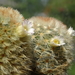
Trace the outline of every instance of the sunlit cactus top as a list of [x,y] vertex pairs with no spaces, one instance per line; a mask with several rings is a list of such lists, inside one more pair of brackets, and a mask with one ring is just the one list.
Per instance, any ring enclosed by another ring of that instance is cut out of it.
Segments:
[[33,21],[33,27],[35,30],[34,29],[34,34],[32,35],[32,39],[34,50],[34,56],[36,63],[35,61],[36,66],[35,64],[36,71],[38,71],[40,73],[48,75],[65,75],[67,74],[67,70],[69,67],[69,66],[73,59],[72,56],[72,52],[74,48],[74,47],[73,43],[74,44],[73,40],[74,40],[73,36],[75,36],[75,32],[71,26],[68,30],[68,28],[63,23],[58,20],[54,18],[42,17],[34,17],[30,18],[30,21]]
[[12,8],[8,7],[9,8],[4,7],[0,7],[0,21],[2,24],[6,24],[11,21],[11,23],[15,23],[13,24],[17,23],[21,23],[22,22],[24,18],[23,17],[17,10],[13,10]]

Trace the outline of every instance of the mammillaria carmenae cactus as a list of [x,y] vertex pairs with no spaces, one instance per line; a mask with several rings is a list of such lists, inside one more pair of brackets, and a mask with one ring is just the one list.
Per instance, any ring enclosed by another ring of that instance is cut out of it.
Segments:
[[65,25],[61,22],[53,18],[37,17],[33,17],[28,20],[30,20],[34,21],[33,22],[34,33],[32,36],[32,42],[34,43],[32,43],[34,50],[34,56],[35,64],[36,72],[38,71],[40,73],[47,75],[67,75],[67,70],[69,67],[69,66],[73,59],[72,56],[73,54],[72,53],[73,48],[74,50],[73,45],[73,36],[75,36],[75,31],[70,27],[68,30],[66,26],[67,25]]
[[[73,56],[72,51],[74,49],[73,46],[73,36],[75,36],[75,31],[70,27],[68,30],[66,26],[61,22],[53,18],[37,17],[33,17],[28,20],[24,20],[23,16],[16,10],[15,10],[11,8],[0,7],[0,75],[28,75],[31,73],[28,71],[33,71],[31,67],[34,63],[34,69],[36,68],[35,72],[38,72],[39,74],[40,75],[41,72],[41,74],[50,75],[65,75],[67,74],[67,70],[69,67],[69,66],[73,59],[72,56]],[[32,27],[33,25],[33,29]]]
[[30,67],[32,63],[31,62],[32,57],[30,56],[32,56],[31,53],[30,36],[32,33],[33,35],[34,29],[32,27],[32,22],[30,22],[27,20],[25,20],[25,22],[23,17],[18,11],[11,8],[0,7],[0,75],[28,75],[28,72],[31,70]]

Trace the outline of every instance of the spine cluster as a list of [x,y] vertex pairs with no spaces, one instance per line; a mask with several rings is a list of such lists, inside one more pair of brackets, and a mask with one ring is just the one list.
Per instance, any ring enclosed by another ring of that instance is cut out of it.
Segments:
[[[40,73],[47,75],[65,75],[67,74],[67,70],[69,67],[69,66],[73,59],[72,56],[72,50],[74,49],[73,46],[73,38],[72,34],[73,33],[74,33],[74,32],[71,27],[68,30],[67,28],[64,24],[57,20],[53,18],[37,17],[33,17],[29,20],[32,20],[34,24],[34,26],[33,26],[35,30],[33,35],[32,36],[32,40],[33,44],[32,42],[34,49],[34,58],[36,62],[35,63],[36,71],[38,71]],[[69,32],[72,30],[72,32],[71,35]]]
[[43,17],[33,17],[27,20],[25,19],[24,21],[24,18],[18,11],[11,8],[0,7],[0,75],[31,75],[31,73],[35,73],[39,75],[67,75],[67,70],[68,70],[71,63],[73,59],[73,56],[72,51],[74,48],[74,40],[75,32],[71,26],[68,30],[66,26],[61,22],[53,18]]
[[31,29],[28,29],[27,25],[30,25],[27,23],[31,23],[27,21],[24,23],[24,20],[22,15],[20,15],[18,11],[11,8],[0,7],[0,75],[27,75],[30,73],[28,72],[32,70],[31,69],[30,67],[32,63],[31,61],[32,57],[32,54],[29,52],[31,52],[30,37],[29,33],[27,32]]

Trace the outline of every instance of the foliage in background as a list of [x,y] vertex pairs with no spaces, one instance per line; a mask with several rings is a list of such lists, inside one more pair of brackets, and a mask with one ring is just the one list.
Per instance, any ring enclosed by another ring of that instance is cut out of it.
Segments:
[[69,26],[73,26],[75,28],[74,22],[75,18],[75,9],[74,11],[75,4],[75,0],[46,0],[48,1],[42,0],[14,0],[17,4],[17,6],[15,8],[19,10],[25,17],[26,18],[27,18],[40,14],[40,16],[42,12],[43,13],[47,16],[54,17],[62,21]]
[[75,0],[53,0],[49,1],[46,7],[46,11],[45,9],[46,13],[48,9],[49,15],[50,15],[55,17],[61,20],[66,24],[70,26],[73,26],[75,28],[74,22],[75,18],[75,9],[74,11],[75,4]]
[[37,13],[41,12],[43,7],[41,2],[39,1],[41,0],[13,0],[17,3],[17,7],[14,8],[16,8],[26,17],[24,18],[28,18],[36,14]]

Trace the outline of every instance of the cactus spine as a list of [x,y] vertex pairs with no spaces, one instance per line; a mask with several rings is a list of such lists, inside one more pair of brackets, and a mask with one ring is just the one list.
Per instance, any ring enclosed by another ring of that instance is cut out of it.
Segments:
[[[31,55],[30,51],[31,53],[30,37],[31,36],[25,33],[27,33],[27,29],[26,31],[27,26],[25,25],[26,28],[24,29],[23,29],[25,23],[26,23],[27,25],[28,21],[27,20],[27,24],[26,21],[23,25],[23,28],[22,26],[22,24],[24,20],[23,16],[16,10],[15,10],[11,8],[0,7],[0,75],[28,75],[29,73],[29,71],[31,71],[30,67],[32,63],[31,61],[32,57],[29,55]],[[20,26],[21,28],[19,28]],[[23,34],[25,35],[22,35]]]
[[[45,17],[33,17],[28,20],[24,19],[24,18],[18,11],[11,8],[0,7],[0,75],[28,75],[32,73],[30,71],[38,72],[39,74],[48,75],[67,75],[67,70],[69,69],[69,65],[70,65],[73,59],[73,56],[72,51],[74,48],[74,40],[73,36],[75,36],[75,32],[71,26],[69,29],[61,22],[55,19],[50,17],[51,18]],[[33,69],[34,67],[35,71]]]
[[35,32],[34,30],[34,35],[32,35],[32,40],[33,44],[32,42],[34,49],[34,57],[36,62],[35,63],[35,67],[37,72],[47,75],[65,75],[67,74],[67,70],[69,67],[70,63],[71,63],[73,58],[72,58],[73,42],[73,37],[74,36],[70,35],[75,31],[71,29],[72,31],[72,33],[71,34],[69,33],[70,29],[67,29],[66,25],[65,25],[61,22],[53,18],[43,17],[33,17],[29,19],[32,20],[34,25],[33,28],[34,26]]

